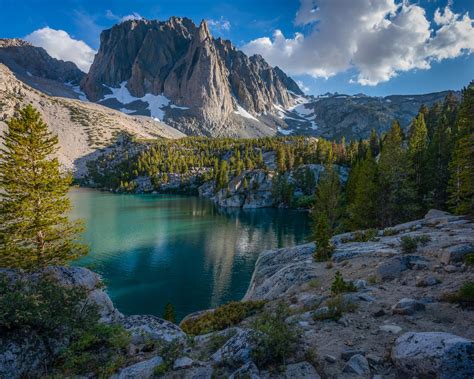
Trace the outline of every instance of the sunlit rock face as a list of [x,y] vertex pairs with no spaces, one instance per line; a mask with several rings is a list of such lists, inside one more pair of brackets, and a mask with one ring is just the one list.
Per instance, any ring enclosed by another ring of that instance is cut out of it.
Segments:
[[[164,111],[162,119],[173,125],[178,125],[185,132],[194,134],[249,136],[276,134],[276,126],[260,115],[275,112],[275,106],[289,107],[303,94],[296,83],[278,68],[273,68],[260,56],[248,57],[232,45],[230,41],[212,38],[205,20],[197,27],[190,19],[173,17],[167,21],[147,20],[133,20],[122,23],[102,32],[100,49],[88,74],[81,85],[89,100],[102,102],[115,108],[125,105],[120,97],[111,98],[110,93],[124,85],[132,98],[126,104],[128,110],[153,116],[157,108]],[[151,105],[147,95],[162,96],[167,99],[167,103]],[[140,102],[148,102],[148,106],[140,106]]]

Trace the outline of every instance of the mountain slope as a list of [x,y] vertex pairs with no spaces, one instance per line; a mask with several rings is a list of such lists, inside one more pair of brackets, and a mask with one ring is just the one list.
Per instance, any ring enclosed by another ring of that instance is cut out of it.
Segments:
[[140,138],[155,138],[159,137],[172,138],[178,138],[184,136],[180,132],[164,124],[146,117],[134,116],[128,116],[123,113],[92,103],[71,99],[49,96],[29,86],[16,78],[12,71],[0,63],[0,132],[6,128],[5,121],[13,115],[16,109],[31,103],[41,112],[44,120],[52,131],[58,135],[60,144],[58,158],[65,168],[74,170],[77,177],[84,174],[86,161],[96,156],[100,150],[113,144],[121,133],[128,133]]
[[0,62],[7,66],[19,79],[27,84],[48,94],[65,97],[75,98],[79,98],[79,84],[85,75],[74,63],[60,60],[51,57],[43,48],[34,46],[28,42],[18,39],[0,39]]
[[248,57],[233,46],[231,42],[212,38],[205,20],[197,27],[190,19],[173,17],[167,21],[147,20],[133,20],[124,22],[102,32],[100,48],[88,74],[81,83],[81,87],[90,100],[131,113],[149,115],[162,120],[189,134],[243,136],[275,135],[280,121],[271,117],[276,111],[275,106],[284,108],[294,105],[296,99],[303,95],[296,83],[277,68],[272,68],[259,56]]
[[[280,116],[288,126],[282,133],[295,135],[300,134],[308,134],[309,130],[320,136],[332,139],[339,139],[343,137],[347,139],[356,139],[369,137],[372,127],[380,133],[387,131],[394,120],[398,120],[403,128],[407,129],[423,104],[430,107],[436,102],[443,102],[449,91],[419,95],[395,95],[384,97],[372,97],[364,95],[356,95],[352,96],[336,94],[332,95],[325,95],[314,98],[309,98],[305,103],[281,112]],[[456,96],[460,96],[459,92],[455,92]]]

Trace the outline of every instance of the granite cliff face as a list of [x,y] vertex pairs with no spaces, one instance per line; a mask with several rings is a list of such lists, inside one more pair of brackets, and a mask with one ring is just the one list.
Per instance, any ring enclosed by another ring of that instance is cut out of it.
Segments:
[[112,107],[125,108],[126,112],[149,115],[159,118],[189,134],[249,136],[276,134],[278,121],[264,115],[274,113],[277,106],[286,108],[294,104],[296,99],[304,95],[294,81],[277,68],[272,68],[259,56],[248,57],[232,45],[230,41],[212,38],[205,20],[198,27],[188,18],[171,17],[168,21],[146,20],[133,20],[124,22],[102,32],[100,48],[88,75],[83,79],[81,86],[89,100],[99,102]]

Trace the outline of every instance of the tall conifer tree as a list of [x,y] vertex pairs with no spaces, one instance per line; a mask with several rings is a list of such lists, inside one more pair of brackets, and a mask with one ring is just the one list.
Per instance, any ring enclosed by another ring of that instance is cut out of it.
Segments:
[[383,226],[393,225],[410,219],[413,215],[416,209],[415,202],[415,191],[409,175],[409,164],[406,151],[403,146],[403,134],[399,122],[395,121],[384,140],[379,161],[379,184],[378,215],[379,223]]
[[0,204],[0,266],[27,269],[37,269],[50,265],[62,265],[86,253],[86,247],[77,242],[78,234],[82,229],[80,223],[68,221],[67,213],[71,207],[67,194],[72,179],[70,175],[61,174],[58,159],[53,157],[57,149],[58,137],[49,132],[38,111],[29,105],[19,111],[19,115],[7,122],[8,128],[4,135],[4,146],[0,151],[0,186],[2,193]]
[[453,154],[452,159],[449,165],[450,174],[449,189],[449,199],[450,209],[459,214],[474,214],[474,81],[472,81],[467,88],[463,89],[461,102],[456,123],[456,127],[458,135]]

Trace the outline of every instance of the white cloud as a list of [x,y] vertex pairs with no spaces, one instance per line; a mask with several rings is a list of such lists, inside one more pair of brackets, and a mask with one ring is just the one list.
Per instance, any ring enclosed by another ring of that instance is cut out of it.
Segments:
[[119,16],[115,14],[110,10],[106,10],[106,16],[108,19],[117,21],[120,23],[131,20],[140,20],[144,18],[137,12],[131,12],[133,13],[123,16]]
[[222,31],[229,31],[231,28],[231,23],[222,16],[221,17],[221,18],[217,20],[211,19],[206,20],[208,25],[212,30],[221,32]]
[[242,49],[248,54],[260,54],[273,65],[277,65],[291,74],[307,74],[317,77],[329,77],[352,68],[358,71],[357,81],[364,85],[373,85],[388,80],[400,72],[416,69],[428,69],[432,61],[458,57],[463,54],[474,52],[474,34],[473,21],[467,13],[463,15],[453,13],[449,5],[443,10],[436,10],[433,20],[437,28],[433,30],[423,8],[418,5],[406,2],[398,3],[394,0],[360,0],[351,4],[345,0],[301,0],[301,4],[295,18],[295,25],[309,27],[309,34],[296,33],[292,38],[286,38],[280,30],[275,31],[272,38],[265,37],[254,40],[245,45]]
[[305,93],[306,93],[306,94],[310,92],[310,88],[304,84],[304,82],[300,80],[296,80],[296,82],[299,88]]
[[73,62],[83,71],[87,73],[94,59],[95,51],[82,41],[73,39],[68,33],[62,30],[57,30],[47,27],[39,29],[26,36],[25,39],[34,45],[43,48],[54,58]]

